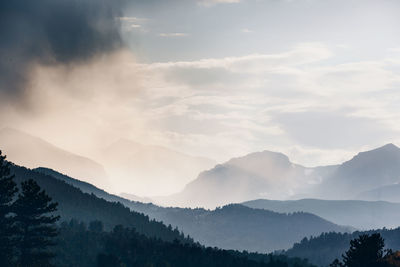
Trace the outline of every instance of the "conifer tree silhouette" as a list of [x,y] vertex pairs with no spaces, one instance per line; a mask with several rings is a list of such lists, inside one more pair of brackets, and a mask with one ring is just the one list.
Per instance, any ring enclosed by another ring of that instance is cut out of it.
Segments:
[[14,176],[10,174],[10,163],[5,160],[7,156],[3,156],[0,150],[0,266],[11,266],[13,258],[14,253],[13,248],[13,237],[15,233],[15,230],[13,226],[14,222],[14,218],[12,215],[12,204],[14,197],[18,190],[16,184],[13,180]]
[[39,186],[34,180],[29,180],[21,183],[21,192],[15,204],[16,219],[18,230],[18,249],[19,247],[18,264],[22,267],[51,266],[50,260],[55,255],[48,250],[50,247],[55,245],[53,238],[58,234],[57,229],[54,224],[60,217],[53,214],[57,209],[58,203],[54,203],[50,197]]

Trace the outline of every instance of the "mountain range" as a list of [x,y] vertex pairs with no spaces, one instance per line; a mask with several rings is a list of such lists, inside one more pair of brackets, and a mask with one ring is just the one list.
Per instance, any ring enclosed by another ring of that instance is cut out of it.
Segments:
[[148,199],[138,196],[150,191],[155,195],[165,195],[177,192],[183,188],[187,183],[196,178],[197,174],[202,171],[213,167],[216,163],[212,160],[206,158],[193,156],[178,152],[165,147],[141,144],[125,139],[121,139],[97,151],[93,156],[95,160],[62,149],[40,138],[12,128],[2,128],[0,132],[0,147],[10,160],[17,164],[31,168],[44,167],[51,168],[83,181],[89,182],[107,190],[124,194],[134,199],[147,201]]
[[217,165],[211,169],[200,173],[197,179],[187,184],[183,191],[168,197],[162,198],[153,198],[157,202],[165,205],[180,206],[203,207],[213,208],[230,203],[236,203],[257,198],[286,199],[291,197],[297,193],[307,193],[312,184],[320,182],[321,173],[328,172],[330,167],[315,169],[307,168],[297,164],[290,162],[288,157],[283,154],[268,151],[254,153],[241,157],[232,159],[225,163]]
[[252,208],[269,210],[281,213],[304,212],[312,213],[332,222],[342,225],[346,225],[351,226],[360,230],[364,230],[384,228],[394,228],[400,226],[400,203],[393,203],[382,201],[341,200],[302,199],[300,200],[287,200],[283,201],[262,199],[258,199],[241,203],[241,204]]
[[326,199],[349,199],[362,198],[365,193],[372,190],[394,184],[400,182],[400,149],[393,144],[387,144],[387,145],[368,151],[359,153],[350,160],[345,162],[338,166],[335,171],[326,177],[323,182],[314,189],[314,193],[316,197],[322,197]]
[[207,207],[212,208],[230,203],[238,203],[255,199],[271,199],[280,200],[310,198],[345,200],[355,199],[364,200],[377,200],[398,201],[397,193],[400,186],[395,183],[400,182],[400,149],[391,143],[382,147],[369,151],[359,153],[351,159],[339,165],[324,166],[309,168],[291,162],[288,157],[280,153],[267,151],[254,153],[238,158],[233,159],[225,163],[216,166],[212,169],[200,173],[196,180],[191,182],[179,193],[166,197],[153,199],[158,203],[169,206]]
[[91,159],[70,152],[62,149],[42,139],[12,128],[4,128],[0,130],[0,147],[9,160],[17,164],[25,166],[29,168],[44,167],[55,169],[84,181],[86,181],[99,186],[108,187],[109,181],[103,166]]
[[150,218],[164,223],[178,229],[204,245],[221,248],[265,252],[290,248],[292,244],[299,241],[305,236],[318,235],[324,232],[349,232],[352,228],[337,225],[310,213],[280,213],[259,209],[254,209],[237,204],[225,206],[216,210],[173,208],[166,208],[154,205],[130,201],[108,193],[88,183],[77,180],[47,168],[39,168],[35,170],[31,170],[14,165],[13,172],[16,176],[17,182],[29,178],[35,179],[46,191],[55,200],[60,203],[61,217],[66,220],[74,218],[85,221],[102,220],[108,229],[117,224],[132,225],[139,228],[144,218],[138,217],[138,222],[131,222],[134,216],[122,207],[127,207],[135,214],[144,214]]
[[[242,157],[234,158],[222,164],[215,165],[214,161],[205,158],[187,155],[164,147],[139,144],[130,140],[122,139],[104,148],[98,155],[96,161],[67,151],[57,147],[44,140],[15,129],[5,128],[0,131],[0,146],[11,161],[30,168],[45,167],[53,169],[110,191],[119,192],[127,199],[144,202],[153,202],[165,206],[214,208],[232,203],[239,203],[256,199],[292,200],[308,198],[339,200],[359,200],[400,202],[400,149],[392,143],[379,148],[357,154],[351,159],[341,164],[328,166],[307,167],[291,162],[287,156],[281,153],[266,151],[252,153]],[[145,192],[163,196],[142,197]]]

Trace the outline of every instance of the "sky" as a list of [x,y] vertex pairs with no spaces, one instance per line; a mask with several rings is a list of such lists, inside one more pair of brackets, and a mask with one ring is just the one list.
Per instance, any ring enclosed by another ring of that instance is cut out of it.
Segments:
[[0,43],[0,126],[16,128],[40,137],[69,151],[95,158],[101,149],[121,138],[127,138],[139,143],[163,146],[192,155],[203,156],[220,162],[255,151],[269,150],[283,152],[294,162],[309,166],[333,164],[349,159],[357,152],[390,143],[400,144],[400,15],[400,1],[392,0],[141,0],[110,1],[106,0],[58,1],[40,0],[27,3],[18,0],[0,4],[0,34],[5,37]]

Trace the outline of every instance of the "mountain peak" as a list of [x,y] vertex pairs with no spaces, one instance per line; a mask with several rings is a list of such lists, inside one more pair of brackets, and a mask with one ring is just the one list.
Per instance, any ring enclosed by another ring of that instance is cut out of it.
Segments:
[[399,151],[400,149],[400,148],[395,145],[393,143],[389,143],[385,145],[374,150],[390,151]]
[[258,152],[254,152],[241,157],[233,158],[226,163],[230,164],[228,163],[233,163],[249,161],[259,161],[263,162],[267,161],[276,162],[280,162],[289,163],[290,161],[288,157],[284,154],[283,153],[264,150],[265,151]]
[[400,148],[393,144],[393,143],[389,143],[385,145],[369,151],[361,152],[352,159],[359,158],[367,158],[373,160],[377,160],[388,157],[390,158],[393,157],[400,157]]

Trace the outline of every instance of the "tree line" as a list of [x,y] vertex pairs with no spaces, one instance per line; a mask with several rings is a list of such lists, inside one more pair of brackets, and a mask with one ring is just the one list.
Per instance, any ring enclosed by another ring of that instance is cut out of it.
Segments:
[[[274,257],[270,255],[266,261],[264,257],[257,259],[251,259],[251,254],[206,247],[192,241],[189,237],[185,238],[179,231],[150,220],[146,217],[135,213],[135,224],[141,229],[138,233],[135,228],[117,225],[110,231],[106,231],[104,225],[101,221],[93,221],[88,224],[74,220],[57,225],[56,222],[61,218],[56,214],[58,203],[52,201],[51,197],[32,179],[22,180],[18,186],[10,169],[11,165],[0,152],[0,266],[38,267],[55,266],[107,266],[111,267],[126,266],[230,266],[301,267],[311,266],[306,261],[289,259],[285,257]],[[166,232],[171,233],[171,237],[176,237],[173,242],[167,240]],[[115,204],[115,208],[123,212],[119,205]],[[88,199],[95,199],[93,195],[88,195]],[[162,239],[156,235],[159,230]]]
[[[106,267],[131,266],[174,266],[178,267],[183,266],[237,267],[241,266],[278,267],[309,267],[314,266],[305,260],[294,258],[289,258],[283,255],[263,254],[243,252],[206,247],[194,242],[190,237],[186,237],[176,229],[164,225],[158,222],[148,220],[145,216],[127,211],[118,204],[109,204],[110,211],[117,210],[128,219],[125,226],[120,224],[115,226],[110,230],[106,228],[102,221],[96,220],[87,223],[73,219],[68,222],[56,223],[60,218],[57,214],[58,204],[32,179],[22,180],[17,184],[10,170],[10,164],[0,150],[0,266],[35,267],[59,266]],[[350,248],[342,257],[341,261],[337,259],[329,266],[336,267],[379,267],[400,266],[400,253],[384,249],[384,239],[377,233],[371,235],[365,234],[350,241]],[[79,195],[93,201],[93,203],[105,205],[94,196],[75,192]],[[137,225],[140,231],[131,225]],[[304,245],[308,240],[303,240]]]
[[34,266],[51,266],[50,260],[55,256],[48,248],[55,245],[53,238],[57,235],[57,229],[55,223],[60,217],[52,214],[57,209],[57,205],[39,186],[34,180],[27,180],[21,183],[19,188],[14,181],[14,177],[10,172],[10,163],[5,160],[7,158],[0,152],[0,266],[19,266],[23,267]]
[[298,243],[294,244],[292,248],[284,252],[284,254],[290,257],[294,257],[307,258],[311,262],[319,266],[328,266],[335,258],[339,258],[346,252],[349,247],[351,240],[356,240],[360,236],[365,235],[370,236],[377,233],[385,240],[385,245],[395,251],[400,249],[400,228],[388,229],[383,228],[383,229],[364,231],[356,231],[352,233],[335,233],[337,232],[324,233],[315,237],[305,238]]
[[185,267],[189,266],[194,267],[287,267],[314,267],[305,260],[297,259],[293,259],[280,255],[249,253],[206,247],[196,243],[184,243],[177,239],[172,242],[168,242],[158,238],[150,238],[138,232],[133,228],[120,225],[115,226],[113,230],[109,231],[104,231],[103,224],[99,221],[93,221],[88,224],[74,220],[60,223],[60,233],[58,239],[58,245],[54,248],[57,255],[55,259],[55,265],[62,267],[70,267],[74,266],[87,267],[119,267],[125,266],[129,267],[133,266],[148,267]]
[[350,241],[350,248],[342,256],[342,261],[336,259],[328,266],[333,267],[400,267],[400,256],[399,252],[394,252],[389,249],[384,249],[385,245],[384,240],[379,233],[375,233],[370,235],[366,234],[362,234],[357,238]]

